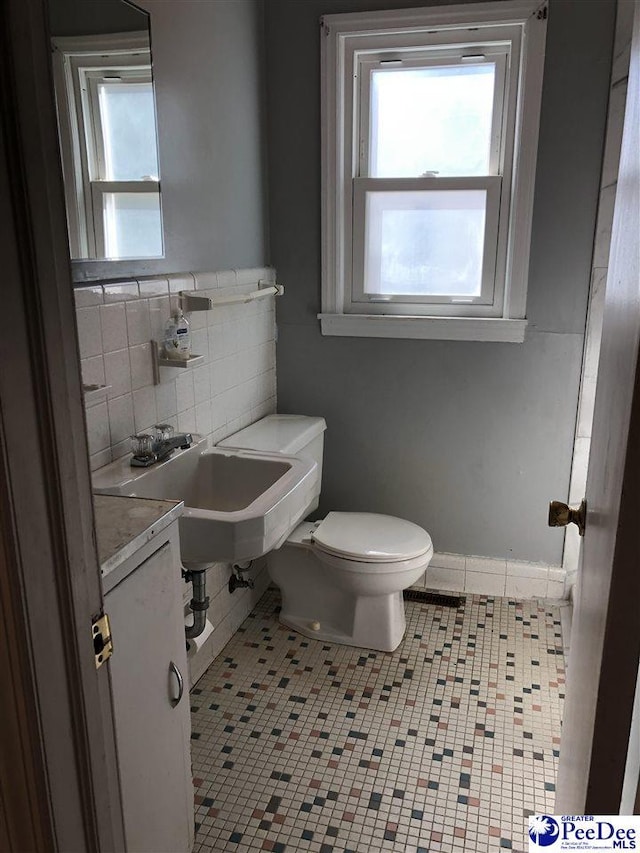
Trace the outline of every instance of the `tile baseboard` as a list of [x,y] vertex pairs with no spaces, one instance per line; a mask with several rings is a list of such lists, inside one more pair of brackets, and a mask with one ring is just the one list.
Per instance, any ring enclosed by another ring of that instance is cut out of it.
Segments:
[[412,588],[417,589],[428,589],[437,591],[506,596],[521,599],[539,598],[561,600],[567,598],[566,587],[566,572],[562,567],[516,560],[486,558],[469,555],[435,553],[426,572]]

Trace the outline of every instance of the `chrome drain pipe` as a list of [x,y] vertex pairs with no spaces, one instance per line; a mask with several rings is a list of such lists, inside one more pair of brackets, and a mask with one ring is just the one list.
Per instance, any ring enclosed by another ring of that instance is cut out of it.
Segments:
[[183,577],[186,582],[192,582],[192,597],[189,606],[193,614],[193,624],[185,627],[185,634],[187,639],[193,639],[199,636],[204,631],[206,623],[206,615],[210,602],[209,598],[206,594],[206,573],[208,566],[206,566],[201,569],[191,569],[183,572]]

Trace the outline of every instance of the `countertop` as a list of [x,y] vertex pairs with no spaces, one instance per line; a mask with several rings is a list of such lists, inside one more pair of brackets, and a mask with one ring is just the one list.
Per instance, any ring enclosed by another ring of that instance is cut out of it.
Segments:
[[156,534],[165,528],[182,514],[183,503],[175,501],[94,494],[95,521],[99,560],[103,579],[145,544]]

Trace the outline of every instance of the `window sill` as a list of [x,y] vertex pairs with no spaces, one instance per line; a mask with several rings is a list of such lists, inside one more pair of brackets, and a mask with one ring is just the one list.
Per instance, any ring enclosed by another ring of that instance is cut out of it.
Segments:
[[484,341],[520,343],[524,342],[527,319],[403,316],[322,313],[317,316],[321,322],[321,333],[326,336],[370,337],[385,338]]

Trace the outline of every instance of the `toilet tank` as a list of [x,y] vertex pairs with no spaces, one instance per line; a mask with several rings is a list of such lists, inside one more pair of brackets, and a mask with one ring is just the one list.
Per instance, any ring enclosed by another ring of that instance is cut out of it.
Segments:
[[298,415],[269,415],[219,442],[217,446],[275,452],[298,456],[315,461],[318,467],[317,494],[311,510],[317,509],[321,486],[325,423],[324,418]]

